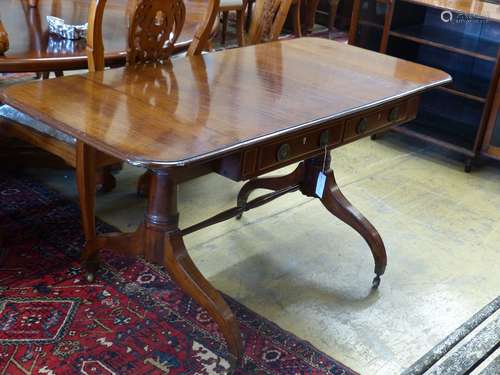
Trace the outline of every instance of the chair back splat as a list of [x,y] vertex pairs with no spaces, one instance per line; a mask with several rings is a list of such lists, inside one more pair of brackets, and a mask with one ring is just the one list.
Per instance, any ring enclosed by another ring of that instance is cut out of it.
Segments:
[[257,44],[269,41],[277,40],[282,31],[287,17],[293,2],[293,0],[261,0],[256,1],[255,8],[246,42],[249,45]]
[[[175,50],[175,43],[180,35],[184,24],[186,13],[186,8],[183,0],[138,0],[134,11],[131,16],[128,41],[127,58],[127,65],[134,65],[140,63],[153,63],[168,60]],[[87,47],[88,62],[90,71],[104,71],[105,64],[103,38],[102,32],[104,11],[106,0],[91,0],[89,8]],[[192,42],[188,50],[188,55],[194,55],[199,54],[209,46],[209,41],[216,18],[220,0],[209,0],[205,17],[198,27]]]

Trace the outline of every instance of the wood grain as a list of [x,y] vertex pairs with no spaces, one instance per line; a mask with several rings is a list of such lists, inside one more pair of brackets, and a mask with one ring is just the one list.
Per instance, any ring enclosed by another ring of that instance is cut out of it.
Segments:
[[[3,99],[13,106],[114,156],[138,165],[182,165],[210,159],[233,150],[274,137],[285,131],[296,131],[352,114],[450,81],[449,75],[438,70],[327,40],[312,38],[275,42],[172,61],[171,66],[152,66],[123,68],[39,82],[33,82],[9,87],[2,94]],[[178,88],[171,87],[173,74],[177,78]]]

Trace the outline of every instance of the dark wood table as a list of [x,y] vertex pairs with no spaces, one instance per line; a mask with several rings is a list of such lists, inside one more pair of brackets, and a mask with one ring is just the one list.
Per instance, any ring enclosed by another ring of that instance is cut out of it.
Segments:
[[[237,216],[287,193],[298,190],[307,196],[318,197],[328,210],[360,233],[368,243],[375,261],[375,287],[384,272],[387,260],[383,241],[375,228],[345,198],[336,183],[328,151],[387,128],[409,121],[415,117],[421,92],[450,81],[449,75],[441,71],[324,39],[303,38],[224,51],[176,60],[167,65],[112,69],[107,71],[15,85],[6,89],[1,96],[5,102],[83,141],[89,150],[100,150],[132,164],[148,168],[152,175],[147,214],[144,223],[133,233],[122,233],[89,238],[84,255],[87,265],[95,265],[98,250],[106,247],[125,254],[140,255],[153,262],[165,265],[176,282],[206,310],[219,325],[233,359],[242,359],[243,347],[236,318],[220,294],[201,274],[186,251],[182,236],[212,224]],[[213,171],[236,181],[249,180],[241,190],[235,207],[187,228],[178,228],[177,191],[180,182]],[[300,161],[294,172],[282,177],[256,178],[263,174]],[[249,192],[258,187],[273,191],[248,202]],[[93,224],[93,217],[84,219],[85,225]]]
[[[9,48],[5,55],[0,57],[0,73],[61,71],[73,69],[85,69],[87,65],[87,58],[85,53],[86,43],[85,39],[70,41],[48,33],[47,29],[46,16],[51,15],[59,17],[71,24],[84,24],[87,20],[89,0],[39,0],[37,7],[29,7],[27,0],[0,0],[0,21],[8,34]],[[135,8],[136,0],[108,0],[103,25],[103,33],[107,64],[117,66],[125,64],[128,31],[129,13]],[[200,0],[185,0],[186,10],[186,18],[182,32],[178,40],[177,47],[179,51],[187,49],[195,33],[196,28],[203,18],[208,5],[208,1]]]

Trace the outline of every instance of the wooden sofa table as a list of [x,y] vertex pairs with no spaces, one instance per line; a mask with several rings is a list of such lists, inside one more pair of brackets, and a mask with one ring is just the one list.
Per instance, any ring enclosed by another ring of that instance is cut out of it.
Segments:
[[[149,261],[165,265],[173,278],[191,297],[207,310],[220,327],[234,361],[242,359],[243,351],[238,322],[221,295],[201,274],[186,251],[182,236],[212,224],[234,217],[292,191],[300,190],[305,196],[318,197],[328,210],[360,233],[368,243],[375,260],[376,287],[386,267],[386,254],[383,242],[377,231],[345,198],[336,183],[328,151],[371,134],[376,131],[406,122],[415,117],[420,92],[450,82],[450,76],[441,71],[324,39],[303,38],[223,51],[182,59],[163,65],[124,68],[16,85],[1,92],[5,102],[83,141],[89,150],[99,150],[132,164],[148,168],[152,175],[147,213],[143,224],[133,233],[89,236],[83,258],[91,272],[95,272],[98,250],[104,248],[123,253],[143,256]],[[249,180],[240,193],[235,207],[183,230],[178,227],[177,193],[180,182],[213,171],[236,181]],[[300,161],[294,172],[284,177],[257,178],[262,174]],[[257,187],[273,191],[248,202],[249,193]],[[82,218],[87,229],[94,226],[94,217]],[[90,196],[82,195],[80,204],[93,205]],[[91,177],[93,166],[88,164],[86,169]]]

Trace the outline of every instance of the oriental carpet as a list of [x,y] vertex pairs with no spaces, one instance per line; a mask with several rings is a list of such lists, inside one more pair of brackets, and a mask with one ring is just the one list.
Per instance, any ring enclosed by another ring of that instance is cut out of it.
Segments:
[[[117,256],[105,251],[101,254],[102,265],[94,283],[86,283],[78,258],[83,244],[77,205],[25,175],[0,174],[0,229],[4,238],[0,250],[0,374],[48,374],[52,375],[75,374],[198,374],[202,375],[225,374],[228,367],[226,347],[216,325],[202,308],[198,306],[173,283],[164,269],[134,258]],[[245,345],[245,361],[235,374],[316,374],[355,374],[352,370],[228,297],[225,297],[239,320]],[[98,221],[99,232],[113,231],[113,227]]]

